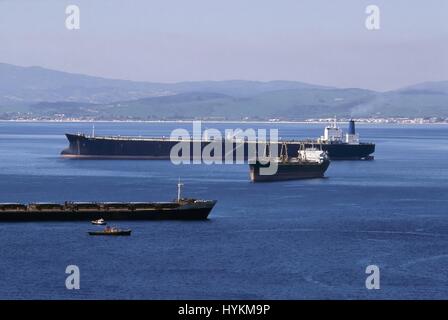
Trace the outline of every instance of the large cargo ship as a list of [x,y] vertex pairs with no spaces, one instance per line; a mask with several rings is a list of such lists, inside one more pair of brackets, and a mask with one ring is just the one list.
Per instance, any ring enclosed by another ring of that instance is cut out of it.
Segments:
[[201,200],[185,198],[180,198],[180,189],[181,185],[179,182],[178,189],[178,196],[177,200],[170,202],[76,202],[54,203],[32,203],[28,204],[12,203],[0,203],[0,222],[59,221],[90,221],[99,219],[103,219],[112,221],[121,220],[198,220],[207,219],[217,200]]
[[[100,136],[81,134],[65,134],[69,142],[69,146],[61,152],[62,157],[77,159],[140,159],[169,160],[171,150],[175,145],[179,143],[179,140],[161,137],[152,138],[146,137],[104,136]],[[308,140],[304,141],[296,140],[282,141],[277,144],[278,154],[280,154],[281,146],[286,142],[288,154],[297,154],[301,145],[305,143],[307,147],[318,145],[326,152],[331,160],[368,160],[373,159],[372,155],[375,150],[375,144],[360,142],[358,134],[355,131],[355,124],[352,119],[349,124],[349,128],[348,133],[344,136],[342,130],[337,126],[336,122],[324,128],[324,135],[316,140]],[[230,143],[232,147],[230,158],[237,159],[240,155],[237,150],[242,143],[238,141],[229,141],[227,138],[222,140],[222,149],[225,150],[225,145]],[[194,145],[197,145],[202,151],[212,140],[196,140],[192,139],[188,141],[191,145],[190,150],[194,150]],[[243,141],[244,158],[243,160],[247,161],[251,143],[258,144],[255,142],[247,141]],[[229,157],[229,154],[223,152],[223,157]],[[189,156],[193,160],[193,153]]]

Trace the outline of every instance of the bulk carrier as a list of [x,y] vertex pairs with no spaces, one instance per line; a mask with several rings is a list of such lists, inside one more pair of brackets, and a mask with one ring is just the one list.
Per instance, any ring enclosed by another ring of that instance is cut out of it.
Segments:
[[[101,136],[78,134],[67,134],[66,136],[69,142],[69,146],[61,152],[61,156],[65,158],[82,159],[138,159],[161,160],[169,160],[171,150],[180,140],[161,137],[152,138],[148,137]],[[286,144],[288,154],[297,154],[300,148],[304,143],[306,147],[319,146],[324,152],[325,150],[331,160],[372,160],[375,149],[375,144],[371,143],[360,142],[359,137],[355,130],[355,122],[350,119],[348,133],[344,135],[342,131],[337,125],[336,120],[330,125],[325,127],[324,131],[324,135],[317,139],[304,141],[296,140],[282,141],[277,144],[278,154],[280,154],[282,145]],[[225,145],[231,143],[233,147],[231,158],[236,159],[241,155],[236,152],[242,141],[227,139],[222,139],[222,146],[224,151]],[[193,145],[197,144],[201,151],[202,149],[213,141],[210,140],[196,140],[192,139],[186,143],[190,143],[190,150],[194,150]],[[249,144],[257,142],[243,141],[242,145],[244,150],[243,156],[246,162],[248,158]],[[230,156],[223,153],[223,161],[225,156]],[[192,154],[189,158],[193,159]]]
[[14,203],[0,203],[0,222],[65,221],[88,221],[100,219],[111,220],[198,220],[207,219],[211,211],[216,204],[216,200],[202,200],[186,198],[181,198],[181,187],[182,185],[179,180],[178,187],[178,194],[177,199],[171,202],[75,202],[53,203],[32,203],[28,204]]

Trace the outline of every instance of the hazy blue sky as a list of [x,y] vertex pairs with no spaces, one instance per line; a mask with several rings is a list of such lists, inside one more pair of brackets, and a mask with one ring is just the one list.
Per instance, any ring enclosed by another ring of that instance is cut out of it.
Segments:
[[[236,79],[259,80],[294,80],[340,87],[360,87],[381,90],[387,90],[418,82],[433,80],[448,80],[448,0],[409,1],[405,0],[212,0],[70,0],[0,0],[0,62],[29,66],[36,65],[65,71],[125,79],[165,82],[196,80],[221,80]],[[65,7],[69,4],[78,4],[81,11],[81,30],[70,31],[65,28]],[[378,5],[381,10],[381,30],[368,31],[363,24],[366,18],[365,9],[368,4]]]

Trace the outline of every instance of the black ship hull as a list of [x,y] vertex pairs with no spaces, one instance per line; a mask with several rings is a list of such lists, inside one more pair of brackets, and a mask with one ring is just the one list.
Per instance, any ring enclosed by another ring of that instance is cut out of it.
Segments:
[[[171,149],[179,142],[174,140],[159,138],[108,137],[90,137],[83,135],[66,134],[70,146],[61,152],[61,156],[66,158],[81,159],[136,159],[159,160],[170,160]],[[314,141],[305,142],[305,147],[316,146],[321,146],[323,151],[327,151],[328,155],[331,160],[370,160],[375,150],[375,144],[367,143],[352,144],[342,143],[325,143]],[[258,155],[262,156],[265,150],[256,150],[257,146],[250,146],[250,144],[257,144],[253,142],[244,142],[241,148],[240,143],[234,142],[230,142],[222,140],[222,159],[225,160],[225,157],[235,160],[241,158],[240,152],[244,150],[242,160],[247,161],[250,149],[254,148]],[[286,141],[287,152],[291,156],[295,156],[304,141]],[[190,159],[194,160],[193,153],[194,147],[202,151],[210,142],[206,141],[190,142]],[[281,150],[282,143],[277,144],[279,154]]]
[[296,163],[292,162],[278,163],[278,167],[276,173],[272,175],[264,175],[260,174],[260,169],[264,167],[268,167],[270,164],[262,164],[258,162],[249,165],[250,167],[250,178],[252,182],[270,182],[274,181],[295,180],[306,179],[319,178],[323,178],[325,173],[329,166],[330,162],[329,160],[325,160],[320,163]]
[[207,219],[216,202],[211,200],[197,203],[188,203],[184,204],[170,203],[154,203],[140,204],[124,203],[117,207],[116,204],[110,207],[106,205],[97,203],[85,204],[77,204],[61,205],[57,204],[43,205],[22,205],[0,204],[0,222],[30,222],[53,221],[89,221],[96,220],[101,218],[107,221],[132,220],[202,220]]

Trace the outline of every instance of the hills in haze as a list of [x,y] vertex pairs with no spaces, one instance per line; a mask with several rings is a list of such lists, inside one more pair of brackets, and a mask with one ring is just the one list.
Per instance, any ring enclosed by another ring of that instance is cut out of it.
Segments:
[[448,118],[448,81],[422,83],[389,92],[383,92],[354,88],[345,89],[315,85],[292,81],[279,81],[263,82],[238,80],[230,81],[211,81],[168,83],[156,83],[106,79],[102,78],[56,71],[38,67],[21,67],[0,63],[0,119],[67,118],[111,120],[116,119],[152,120],[175,119],[264,120],[268,119],[301,120],[313,118],[327,118],[335,115],[342,118],[406,117],[410,118],[427,117]]

